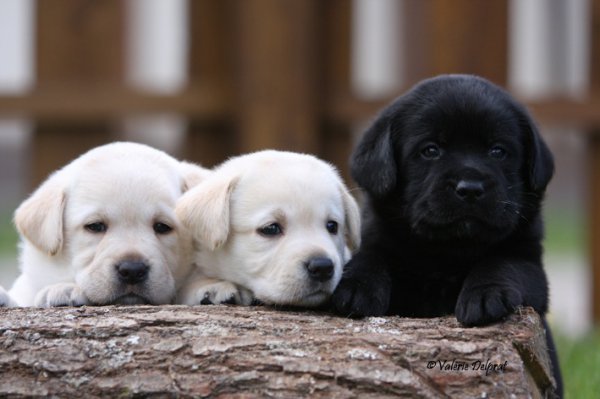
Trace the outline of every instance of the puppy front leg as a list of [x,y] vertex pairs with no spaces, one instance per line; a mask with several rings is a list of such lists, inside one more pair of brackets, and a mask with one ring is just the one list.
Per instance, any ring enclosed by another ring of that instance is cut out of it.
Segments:
[[17,307],[19,306],[16,301],[15,302],[12,298],[4,288],[0,286],[0,307]]
[[88,299],[78,285],[74,283],[59,283],[53,285],[47,286],[37,293],[34,300],[34,306],[39,307],[79,306],[90,304]]
[[209,278],[197,275],[195,278],[191,278],[189,283],[180,289],[176,303],[189,305],[234,304],[243,305],[247,306],[253,303],[254,297],[253,293],[243,287],[239,286],[227,281]]
[[342,277],[332,296],[332,302],[335,309],[339,314],[350,317],[371,316],[380,316],[388,313],[391,293],[391,279],[386,266],[380,258],[360,251],[345,265]]
[[455,312],[458,321],[467,326],[472,326],[488,324],[499,320],[514,312],[518,306],[531,306],[542,315],[547,311],[548,303],[548,290],[546,276],[541,266],[537,263],[520,260],[496,260],[472,270],[465,280],[457,301]]

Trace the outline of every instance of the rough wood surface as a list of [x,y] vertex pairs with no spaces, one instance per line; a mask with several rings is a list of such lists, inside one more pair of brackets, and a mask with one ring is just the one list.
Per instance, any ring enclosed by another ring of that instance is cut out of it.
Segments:
[[[41,396],[80,397],[313,397],[455,397],[542,397],[550,395],[551,382],[544,350],[544,333],[538,316],[529,309],[523,309],[503,323],[481,328],[462,328],[453,317],[430,319],[410,319],[393,317],[353,320],[321,313],[277,310],[263,307],[208,306],[192,307],[180,306],[94,307],[43,309],[30,308],[0,309],[0,397]],[[485,370],[485,364],[494,365],[502,370]],[[475,363],[480,361],[483,369],[473,370]]]

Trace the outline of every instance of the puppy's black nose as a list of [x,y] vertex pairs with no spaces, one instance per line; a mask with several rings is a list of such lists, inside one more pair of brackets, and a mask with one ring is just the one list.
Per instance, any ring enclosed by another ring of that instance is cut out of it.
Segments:
[[334,270],[334,265],[331,259],[327,258],[312,258],[306,265],[308,272],[309,276],[311,279],[323,282],[328,280],[332,278]]
[[460,180],[457,184],[455,188],[455,192],[458,198],[466,201],[473,202],[478,200],[482,198],[485,194],[485,190],[483,182],[475,180]]
[[119,279],[124,283],[133,285],[134,284],[138,284],[144,281],[148,276],[149,266],[142,262],[138,261],[125,261],[116,265],[116,267]]

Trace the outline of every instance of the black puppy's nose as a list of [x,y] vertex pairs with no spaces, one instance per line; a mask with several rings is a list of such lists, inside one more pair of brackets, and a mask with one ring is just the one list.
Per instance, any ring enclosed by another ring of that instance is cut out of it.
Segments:
[[124,283],[133,285],[134,284],[138,284],[142,282],[147,278],[148,274],[149,266],[144,263],[139,261],[124,261],[116,265],[117,270],[119,279]]
[[309,276],[311,279],[323,282],[328,280],[332,278],[334,270],[334,265],[331,259],[327,258],[312,258],[306,265],[308,272]]
[[475,180],[460,180],[457,184],[455,188],[455,193],[461,200],[465,200],[471,202],[477,201],[484,196],[485,190],[483,182]]

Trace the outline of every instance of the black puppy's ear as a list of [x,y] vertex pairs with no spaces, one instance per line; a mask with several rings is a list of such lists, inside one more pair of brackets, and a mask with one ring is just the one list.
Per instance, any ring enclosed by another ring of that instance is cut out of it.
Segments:
[[526,111],[522,110],[522,117],[521,121],[522,127],[525,133],[527,142],[526,147],[526,157],[525,164],[528,169],[528,175],[530,187],[535,193],[542,193],[546,188],[554,173],[554,163],[552,154],[541,136],[536,125]]
[[397,166],[394,157],[393,146],[391,140],[389,121],[387,117],[381,115],[365,133],[354,152],[351,161],[351,172],[352,176],[358,184],[368,192],[376,197],[380,197],[390,192],[396,184],[397,176]]

